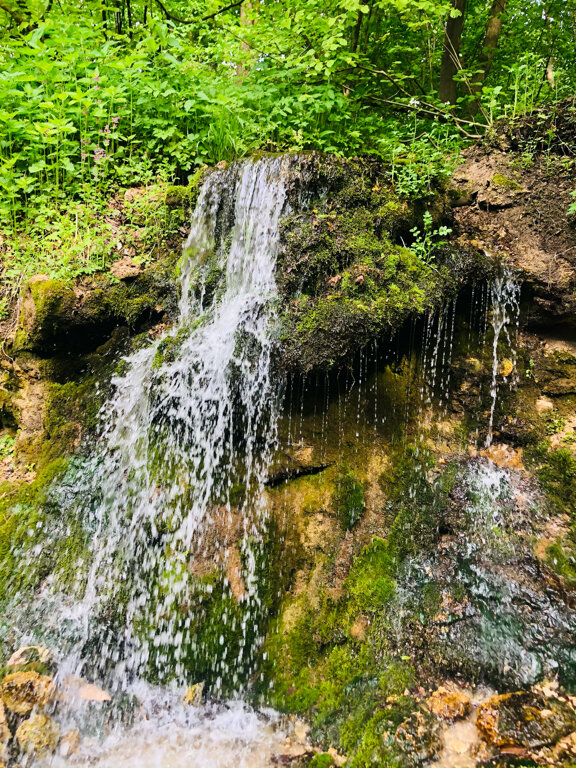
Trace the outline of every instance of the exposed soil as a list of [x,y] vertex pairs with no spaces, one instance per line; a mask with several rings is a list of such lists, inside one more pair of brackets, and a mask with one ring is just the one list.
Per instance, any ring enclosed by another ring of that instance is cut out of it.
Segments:
[[567,214],[572,199],[570,195],[575,186],[572,159],[552,154],[541,154],[535,157],[479,147],[466,151],[464,163],[456,170],[454,181],[461,194],[455,213],[458,234],[462,243],[503,258],[524,273],[524,279],[534,295],[528,317],[528,324],[536,328],[562,324],[576,329],[576,216]]

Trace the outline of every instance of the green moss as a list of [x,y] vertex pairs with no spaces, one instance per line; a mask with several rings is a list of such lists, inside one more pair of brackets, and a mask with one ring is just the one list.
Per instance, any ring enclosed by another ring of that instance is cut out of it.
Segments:
[[522,186],[517,182],[499,173],[495,173],[493,176],[491,181],[493,185],[507,190],[512,190],[517,191],[522,189]]
[[562,577],[568,587],[572,589],[576,588],[576,543],[570,540],[568,541],[556,541],[547,548],[546,553],[546,563],[551,569]]
[[349,466],[343,466],[340,470],[336,482],[336,490],[334,496],[334,503],[341,525],[344,530],[351,530],[363,514],[365,509],[364,489],[361,483],[357,480]]
[[395,548],[388,541],[375,537],[370,544],[365,547],[356,559],[346,582],[346,590],[354,602],[354,613],[382,611],[385,607],[394,593],[396,586],[394,578],[397,568],[397,557]]
[[65,330],[64,326],[66,319],[70,317],[76,302],[76,295],[70,286],[63,281],[54,279],[45,279],[41,276],[29,281],[26,288],[18,329],[13,347],[16,351],[44,348],[51,338]]
[[568,510],[574,519],[576,512],[576,456],[567,448],[561,448],[550,451],[548,441],[540,442],[528,455],[532,463],[536,463],[538,477],[547,494],[550,501],[557,511],[563,512]]
[[308,764],[308,768],[332,768],[335,764],[334,759],[331,754],[325,753],[315,754]]
[[325,195],[307,210],[287,218],[282,227],[282,247],[278,262],[278,283],[285,305],[282,334],[285,366],[302,371],[326,368],[349,361],[353,353],[384,333],[394,331],[407,319],[438,306],[444,300],[453,296],[457,286],[469,268],[468,259],[464,254],[445,253],[443,266],[438,268],[427,265],[403,244],[411,239],[410,230],[420,225],[425,210],[430,214],[434,223],[439,223],[446,215],[446,197],[443,190],[437,190],[427,202],[417,198],[402,199],[385,179],[384,169],[358,162],[330,166],[323,190]]

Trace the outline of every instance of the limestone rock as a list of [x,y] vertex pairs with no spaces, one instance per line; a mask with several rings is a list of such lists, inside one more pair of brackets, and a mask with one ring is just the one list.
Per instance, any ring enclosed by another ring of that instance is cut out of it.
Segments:
[[80,700],[83,701],[103,703],[111,701],[111,696],[106,691],[76,675],[69,675],[61,679],[58,690],[58,700],[69,705]]
[[59,725],[49,716],[42,714],[38,714],[30,718],[20,725],[16,732],[16,738],[20,747],[23,752],[34,754],[35,757],[40,758],[47,756],[54,752],[58,744],[60,733]]
[[51,698],[53,687],[51,678],[40,674],[32,670],[26,671],[16,671],[6,676],[1,685],[1,693],[4,704],[11,711],[20,715],[28,715],[34,707],[44,707]]
[[66,319],[72,314],[76,301],[76,296],[73,290],[64,282],[60,280],[50,279],[47,275],[39,274],[30,279],[24,291],[18,331],[14,346],[16,350],[43,351],[49,346],[53,337],[65,331]]
[[3,745],[7,744],[11,737],[11,733],[6,720],[6,715],[3,702],[0,698],[0,752]]
[[79,686],[78,693],[79,698],[85,701],[97,702],[99,703],[111,701],[111,696],[105,691],[90,683]]
[[549,398],[543,397],[537,399],[535,406],[537,414],[542,414],[554,410],[554,404]]
[[6,665],[9,668],[15,668],[38,662],[47,665],[53,663],[53,655],[50,650],[42,646],[26,646],[21,648],[12,655]]
[[470,711],[472,706],[470,697],[465,691],[459,690],[452,690],[445,687],[441,686],[432,694],[428,700],[428,705],[432,713],[441,719],[446,720],[455,720],[465,717]]
[[483,738],[490,744],[497,747],[520,747],[528,749],[535,749],[558,742],[576,729],[576,713],[569,703],[561,698],[543,696],[539,693],[529,692],[514,692],[493,697],[478,707],[477,726]]
[[80,742],[80,733],[77,729],[73,729],[66,732],[61,738],[59,746],[59,752],[64,758],[69,757],[77,753]]

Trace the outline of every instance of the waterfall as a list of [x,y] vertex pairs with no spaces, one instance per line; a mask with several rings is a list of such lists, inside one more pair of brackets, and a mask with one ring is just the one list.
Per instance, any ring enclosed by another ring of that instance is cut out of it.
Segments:
[[[254,669],[256,650],[262,638],[261,619],[265,612],[258,589],[267,514],[262,493],[276,439],[282,380],[273,373],[274,333],[278,297],[275,279],[280,217],[288,211],[287,188],[295,156],[242,161],[211,173],[202,186],[185,248],[181,272],[182,291],[177,324],[163,336],[137,350],[123,362],[124,373],[112,379],[113,395],[100,414],[101,432],[90,459],[82,463],[69,485],[54,490],[56,503],[65,507],[69,519],[79,520],[89,535],[88,552],[83,555],[88,567],[78,563],[77,601],[61,600],[45,588],[43,598],[35,596],[36,612],[44,611],[37,625],[59,624],[59,677],[81,674],[104,683],[110,691],[123,691],[140,678],[189,684],[206,680],[213,694],[239,692]],[[58,602],[58,618],[50,618]]]
[[[490,284],[490,296],[492,304],[492,317],[491,321],[493,329],[492,360],[492,374],[490,390],[491,403],[488,424],[488,432],[486,440],[486,448],[491,445],[493,437],[494,414],[499,390],[498,383],[498,377],[500,372],[499,345],[503,336],[509,347],[511,344],[510,330],[512,325],[517,325],[519,318],[520,286],[509,266],[503,266],[500,273],[496,276]],[[513,353],[512,367],[507,376],[515,370],[516,361]]]

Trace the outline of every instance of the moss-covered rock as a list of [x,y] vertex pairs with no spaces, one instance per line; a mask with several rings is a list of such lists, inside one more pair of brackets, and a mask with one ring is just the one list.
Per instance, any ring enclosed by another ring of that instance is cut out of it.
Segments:
[[415,317],[437,307],[451,298],[465,279],[476,256],[440,247],[440,222],[449,220],[448,194],[440,186],[425,198],[402,198],[387,181],[386,169],[373,163],[345,162],[324,158],[306,166],[309,188],[317,193],[283,222],[282,247],[279,257],[278,280],[285,307],[281,334],[284,366],[296,372],[330,368],[351,362],[353,353],[385,334],[394,332],[410,317]]
[[12,672],[3,679],[0,687],[2,699],[7,709],[19,715],[27,715],[35,708],[44,708],[53,694],[52,679],[33,670]]
[[59,280],[52,280],[40,275],[31,279],[24,290],[23,305],[13,347],[15,353],[32,352],[44,357],[71,355],[89,352],[107,339],[117,327],[126,326],[135,331],[159,322],[164,316],[174,313],[177,297],[177,287],[173,281],[174,266],[179,256],[175,255],[164,259],[139,272],[130,282],[115,279],[112,275],[99,274],[89,279],[84,279],[72,285]]
[[37,759],[46,758],[56,750],[60,736],[60,727],[52,718],[44,714],[36,714],[21,724],[18,728],[15,735],[19,746],[23,753],[32,755]]

